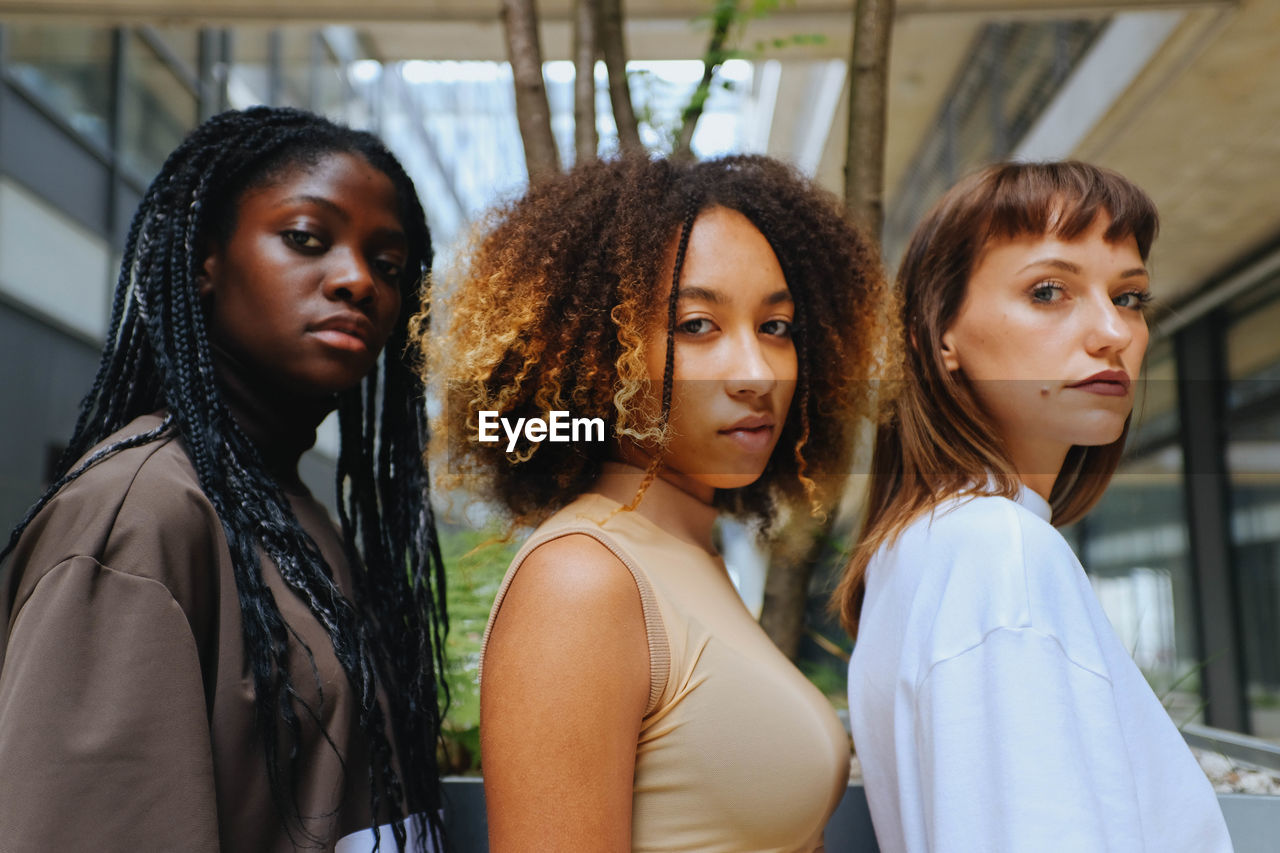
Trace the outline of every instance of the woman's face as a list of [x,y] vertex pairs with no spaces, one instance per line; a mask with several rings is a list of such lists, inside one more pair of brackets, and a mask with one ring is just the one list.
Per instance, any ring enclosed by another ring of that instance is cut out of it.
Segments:
[[994,242],[986,247],[969,279],[966,294],[957,317],[941,337],[945,367],[969,379],[981,407],[993,421],[1020,475],[1055,478],[1071,445],[1101,446],[1118,440],[1133,403],[1133,391],[1149,339],[1143,305],[1149,298],[1149,277],[1133,236],[1112,244],[1103,238],[1111,218],[1102,213],[1082,235],[1069,241],[1047,234]]
[[[795,307],[779,263],[765,237],[740,212],[714,206],[699,213],[691,229],[680,280],[675,329],[673,391],[670,421],[672,437],[663,455],[663,476],[708,502],[716,489],[739,488],[753,483],[763,471],[785,424],[797,377],[797,356],[791,333]],[[666,323],[658,323],[646,346],[648,374],[654,388],[661,390],[665,367]],[[675,245],[663,272],[668,283],[674,274]]]
[[408,255],[407,238],[398,216],[396,193],[392,180],[359,156],[335,152],[309,164],[287,168],[283,174],[245,191],[239,200],[234,231],[204,261],[200,283],[211,339],[283,391],[306,396],[328,395],[351,388],[370,372],[394,327],[400,307],[400,285]]

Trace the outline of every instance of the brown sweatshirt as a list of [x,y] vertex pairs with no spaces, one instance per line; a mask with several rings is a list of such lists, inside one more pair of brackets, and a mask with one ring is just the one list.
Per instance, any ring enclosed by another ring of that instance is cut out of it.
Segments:
[[[96,465],[63,489],[29,526],[0,577],[0,851],[287,851],[295,848],[271,796],[255,715],[254,692],[243,649],[241,611],[225,534],[179,440],[172,437],[122,452]],[[358,725],[356,700],[324,630],[300,599],[285,587],[274,565],[264,559],[263,574],[292,632],[292,676],[300,695],[319,712],[324,729],[303,714],[296,799],[309,830],[330,850],[337,838],[370,825],[368,749]],[[302,487],[287,487],[294,514],[319,547],[343,592],[351,593],[351,573],[338,532],[324,509]],[[158,414],[136,419],[107,442],[159,426]],[[298,640],[313,652],[322,696]]]

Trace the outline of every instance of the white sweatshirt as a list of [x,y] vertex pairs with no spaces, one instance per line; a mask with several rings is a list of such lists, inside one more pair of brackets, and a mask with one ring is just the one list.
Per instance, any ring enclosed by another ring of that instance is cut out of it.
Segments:
[[954,498],[912,523],[890,547],[880,549],[869,564],[864,608],[849,671],[850,721],[881,851],[1071,851],[1215,853],[1232,849],[1222,814],[1207,778],[1107,620],[1075,555],[1050,522],[1050,506],[1025,487],[1017,502],[994,496]]

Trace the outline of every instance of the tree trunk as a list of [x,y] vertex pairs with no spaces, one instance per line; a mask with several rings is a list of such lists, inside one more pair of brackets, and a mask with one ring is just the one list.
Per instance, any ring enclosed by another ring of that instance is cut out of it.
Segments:
[[[894,12],[894,0],[856,0],[850,82],[849,130],[846,157],[845,206],[852,218],[867,228],[877,243],[881,240],[883,217],[883,173],[886,114],[888,53]],[[761,624],[780,650],[794,659],[802,637],[810,580],[834,520],[834,512],[822,523],[806,515],[791,522],[771,549]]]
[[600,0],[574,0],[573,49],[575,68],[574,98],[575,138],[575,163],[584,163],[597,158],[598,148],[595,102],[595,64],[598,53],[599,37]]
[[738,17],[737,0],[716,0],[712,16],[712,32],[703,61],[704,66],[703,75],[681,117],[681,124],[672,155],[673,159],[692,159],[691,141],[699,119],[709,96],[715,72],[727,57],[725,47],[731,26]]
[[845,204],[852,217],[862,224],[878,242],[882,237],[883,217],[883,182],[889,50],[896,0],[857,0],[854,12],[854,32],[850,69],[849,120],[846,157]]
[[791,660],[795,660],[804,631],[810,581],[824,542],[829,532],[830,520],[820,521],[803,511],[784,528],[770,546],[768,573],[766,577],[760,625],[777,647]]
[[537,27],[537,14],[535,0],[502,0],[501,14],[514,81],[517,118],[525,153],[527,167],[531,183],[541,176],[559,171],[559,160],[550,121],[550,111],[542,71],[542,60]]
[[619,147],[623,153],[637,153],[645,151],[639,135],[626,69],[626,51],[624,34],[622,0],[599,0],[599,30],[601,51],[608,71],[609,90],[613,114],[618,133]]

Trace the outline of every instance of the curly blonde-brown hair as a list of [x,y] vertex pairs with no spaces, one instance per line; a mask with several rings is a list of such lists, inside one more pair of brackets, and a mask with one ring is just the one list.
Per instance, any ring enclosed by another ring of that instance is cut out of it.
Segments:
[[[446,455],[442,465],[474,493],[504,505],[517,523],[536,523],[589,489],[610,453],[609,443],[521,443],[514,449],[478,442],[478,412],[490,409],[505,418],[544,417],[555,409],[605,421],[607,438],[665,443],[672,383],[670,358],[661,392],[649,386],[645,344],[665,324],[670,352],[674,312],[668,309],[666,271],[673,245],[682,245],[698,211],[721,205],[741,213],[769,240],[796,305],[793,333],[798,362],[797,388],[783,432],[761,478],[747,487],[716,492],[717,506],[768,523],[780,504],[808,504],[815,510],[836,494],[835,483],[848,475],[858,425],[876,410],[875,378],[887,368],[891,350],[889,295],[874,243],[847,219],[838,200],[786,165],[766,157],[742,155],[689,164],[637,157],[592,162],[534,185],[524,196],[495,210],[483,221],[446,291],[447,332],[434,342],[416,334],[424,375],[444,384],[445,408],[437,423],[436,449]],[[684,252],[677,251],[674,282],[679,282]]]

